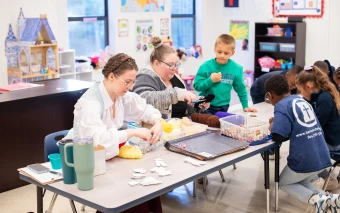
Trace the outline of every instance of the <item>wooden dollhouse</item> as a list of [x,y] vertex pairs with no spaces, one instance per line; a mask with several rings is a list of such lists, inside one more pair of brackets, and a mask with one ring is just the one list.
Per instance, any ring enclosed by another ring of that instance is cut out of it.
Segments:
[[5,52],[7,59],[8,83],[11,84],[21,82],[30,82],[42,80],[53,79],[59,77],[58,72],[58,46],[47,19],[46,15],[40,15],[40,18],[25,18],[21,8],[17,24],[18,28],[16,39],[11,25],[9,25],[8,34],[5,41]]

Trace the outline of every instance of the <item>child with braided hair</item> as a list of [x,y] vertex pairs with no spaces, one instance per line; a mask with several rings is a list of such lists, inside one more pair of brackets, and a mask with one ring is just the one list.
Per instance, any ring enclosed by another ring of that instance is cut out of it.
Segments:
[[[340,114],[339,116],[340,108],[340,96],[336,88],[333,84],[329,79],[326,73],[321,70],[318,66],[314,66],[310,67],[307,67],[297,75],[296,82],[297,87],[301,93],[304,98],[310,103],[313,108],[322,128],[324,135],[325,140],[330,151],[340,151]],[[330,181],[328,185],[327,190],[332,190],[337,189],[339,185],[336,177],[331,177]],[[328,178],[328,173],[325,169],[319,176],[324,179]],[[317,180],[316,183],[321,181]]]

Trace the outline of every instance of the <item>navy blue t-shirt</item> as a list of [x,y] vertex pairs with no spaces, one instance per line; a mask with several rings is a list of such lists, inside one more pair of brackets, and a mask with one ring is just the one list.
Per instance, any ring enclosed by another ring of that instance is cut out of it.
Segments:
[[274,121],[272,129],[272,133],[275,133],[290,139],[289,155],[287,159],[289,168],[298,173],[306,173],[319,171],[327,167],[331,166],[330,156],[329,151],[324,138],[322,129],[311,105],[301,97],[293,95],[283,99],[274,106]]
[[[268,79],[268,78],[272,76],[279,75],[285,76],[286,75],[288,71],[286,70],[284,71],[274,71],[261,75],[252,85],[250,90],[250,94],[252,98],[253,104],[255,104],[260,103],[265,101],[266,92],[265,89],[265,83]],[[297,90],[296,89],[292,89],[294,90],[291,90],[291,94],[297,94]]]

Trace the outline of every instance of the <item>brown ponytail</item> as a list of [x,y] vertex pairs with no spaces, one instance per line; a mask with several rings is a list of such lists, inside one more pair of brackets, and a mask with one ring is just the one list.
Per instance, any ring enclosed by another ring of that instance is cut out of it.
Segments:
[[335,71],[333,75],[333,78],[336,78],[339,82],[340,80],[340,67],[338,67]]
[[308,70],[304,69],[297,75],[296,80],[296,84],[299,85],[304,85],[308,82],[313,82],[314,86],[319,88],[330,93],[334,100],[339,113],[340,111],[340,96],[336,88],[329,80],[328,76],[323,72],[316,66],[312,66],[312,70]]

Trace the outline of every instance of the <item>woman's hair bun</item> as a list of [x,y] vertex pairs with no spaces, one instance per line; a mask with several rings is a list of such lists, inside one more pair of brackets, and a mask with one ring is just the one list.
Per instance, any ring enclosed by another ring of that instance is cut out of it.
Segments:
[[162,41],[161,40],[159,37],[153,37],[151,41],[152,45],[155,46],[159,46],[157,45],[161,44]]

